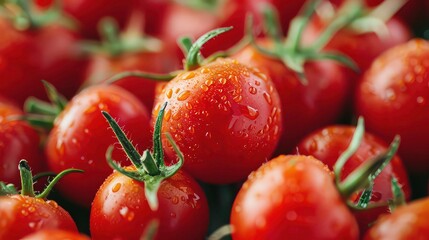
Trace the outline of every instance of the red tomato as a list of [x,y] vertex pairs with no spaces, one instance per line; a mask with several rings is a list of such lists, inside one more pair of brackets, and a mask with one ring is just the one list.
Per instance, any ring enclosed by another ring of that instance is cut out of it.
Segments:
[[62,229],[77,232],[77,227],[70,215],[54,201],[50,200],[45,201],[45,200],[27,196],[17,195],[13,195],[9,196],[4,196],[0,197],[0,239],[9,239],[7,240],[20,239],[29,234],[37,231],[41,229]]
[[[106,162],[105,155],[108,146],[116,142],[112,135],[108,125],[102,115],[101,110],[109,111],[117,118],[121,125],[126,125],[125,130],[134,132],[130,138],[138,145],[139,149],[146,149],[151,144],[151,132],[149,114],[146,108],[130,93],[116,86],[110,85],[101,85],[87,88],[74,97],[69,103],[64,110],[57,118],[47,140],[45,148],[49,167],[52,171],[57,172],[69,168],[76,168],[84,170],[84,174],[69,176],[58,184],[59,192],[70,200],[81,205],[89,207],[97,190],[104,180],[112,171]],[[113,155],[116,160],[125,160],[125,154],[119,149],[115,149]]]
[[331,173],[325,165],[311,156],[297,155],[281,155],[267,163],[251,174],[240,190],[234,202],[231,214],[232,236],[234,240],[246,239],[285,239],[285,235],[291,239],[358,239],[359,233],[356,221],[336,189]]
[[427,59],[429,58],[429,44],[424,40],[416,39],[404,44],[400,45],[387,51],[374,61],[371,67],[364,75],[358,86],[356,96],[356,105],[357,113],[365,118],[368,130],[388,141],[396,134],[401,135],[401,145],[398,151],[406,166],[411,172],[429,173],[429,167],[427,153],[425,149],[429,138],[429,103],[428,105],[429,93],[427,90],[429,83],[429,67]]
[[139,239],[144,233],[149,223],[153,220],[158,220],[159,222],[155,239],[204,239],[207,230],[208,222],[208,207],[206,198],[204,193],[197,183],[184,172],[180,171],[171,177],[163,181],[158,191],[158,198],[159,206],[156,211],[151,210],[146,199],[144,183],[132,179],[117,172],[115,172],[107,178],[97,193],[91,208],[90,223],[91,236],[94,240],[101,239]]
[[76,19],[79,25],[80,30],[85,38],[95,38],[99,37],[98,25],[100,20],[105,17],[112,17],[117,21],[119,25],[123,27],[127,23],[128,18],[132,11],[136,6],[136,1],[134,0],[121,1],[113,0],[93,1],[95,0],[63,0],[61,3],[63,6],[65,13],[70,15]]
[[0,83],[0,94],[20,104],[21,104],[30,96],[34,96],[38,98],[47,98],[41,80],[46,80],[55,86],[61,93],[67,97],[72,97],[82,82],[84,69],[86,65],[86,61],[79,55],[78,46],[79,37],[73,32],[60,26],[50,25],[36,29],[20,31],[14,28],[12,24],[0,18],[0,30],[2,33],[0,39],[0,75],[3,79]]
[[[167,69],[171,70],[169,66],[165,66],[166,60],[162,55],[162,53],[155,53],[143,52],[141,53],[135,53],[123,54],[119,56],[113,57],[103,54],[93,55],[88,66],[86,74],[86,85],[92,85],[101,83],[114,75],[124,71],[133,71],[137,70],[144,71],[148,71],[156,73],[163,73],[168,71]],[[113,83],[132,93],[145,105],[147,109],[152,109],[155,97],[155,88],[157,84],[156,80],[145,79],[134,77],[127,77]]]
[[[339,157],[347,148],[352,138],[356,127],[335,125],[323,128],[310,134],[300,142],[296,148],[297,153],[305,155],[311,155],[323,162],[332,170],[334,165]],[[400,158],[396,154],[391,161],[378,176],[375,180],[370,203],[380,203],[385,202],[393,198],[391,187],[391,178],[396,177],[404,192],[406,199],[410,199],[410,185],[408,181],[407,174]],[[355,154],[348,160],[343,169],[342,174],[343,180],[354,170],[364,162],[373,158],[385,152],[388,148],[384,141],[369,133],[366,132]],[[367,231],[369,227],[377,218],[380,214],[389,212],[388,206],[382,207],[374,208],[363,211],[355,211],[354,214],[358,222],[360,231],[362,235]]]
[[398,239],[396,240],[419,239],[427,239],[429,231],[429,224],[426,217],[429,215],[429,198],[423,198],[425,199],[420,199],[398,208],[391,214],[382,216],[370,230],[365,236],[364,240],[370,240],[374,239],[381,240]]
[[[275,154],[290,152],[295,145],[305,136],[311,132],[326,125],[335,123],[340,117],[343,111],[345,104],[345,99],[347,98],[348,80],[340,65],[332,61],[315,61],[307,62],[304,66],[305,77],[309,83],[306,85],[302,84],[298,75],[294,71],[290,69],[280,60],[261,54],[254,48],[250,46],[243,49],[232,57],[241,62],[257,68],[267,75],[272,79],[280,97],[282,106],[283,131]],[[267,40],[259,40],[259,43],[266,46],[272,44]]]
[[40,147],[40,137],[36,131],[24,121],[11,121],[6,118],[14,116],[16,117],[24,115],[24,114],[19,108],[0,98],[0,180],[9,183],[11,183],[19,187],[21,184],[19,171],[17,167],[20,160],[23,159],[28,159],[29,163],[32,167],[33,171],[40,172],[44,169],[44,165],[43,152]]
[[77,233],[75,232],[57,229],[48,229],[44,230],[40,230],[35,233],[26,236],[21,240],[39,240],[53,239],[61,240],[59,239],[84,240],[90,240],[90,238],[82,234]]
[[[229,59],[220,59],[191,71],[184,72],[166,84],[160,95],[156,99],[153,116],[157,116],[160,107],[164,102],[168,102],[162,128],[164,132],[170,132],[185,157],[184,169],[194,177],[205,182],[216,183],[230,183],[242,180],[253,170],[257,168],[269,158],[275,148],[282,130],[280,100],[271,80],[258,70],[249,68],[235,60]],[[174,150],[166,143],[166,157],[173,162],[176,157]]]

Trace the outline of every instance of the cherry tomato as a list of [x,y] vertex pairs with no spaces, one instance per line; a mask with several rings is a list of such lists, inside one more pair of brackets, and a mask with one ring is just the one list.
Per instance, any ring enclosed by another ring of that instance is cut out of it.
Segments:
[[203,239],[206,233],[208,222],[208,207],[204,192],[193,179],[183,172],[179,171],[174,175],[161,183],[158,193],[159,208],[155,211],[151,210],[146,199],[144,183],[132,179],[117,172],[109,176],[100,188],[95,197],[91,210],[90,223],[91,235],[94,240],[101,239],[139,239],[145,232],[146,228],[153,219],[159,222],[157,233],[155,239]]
[[46,80],[52,84],[67,97],[74,95],[83,80],[83,75],[86,62],[79,53],[78,46],[79,38],[76,33],[63,27],[56,25],[48,25],[44,27],[28,30],[20,31],[14,28],[12,24],[4,19],[0,19],[0,30],[2,34],[0,38],[0,74],[3,79],[0,83],[0,94],[16,102],[21,105],[29,96],[34,96],[38,98],[47,98],[41,80]]
[[45,230],[40,230],[32,234],[26,236],[21,240],[36,240],[57,239],[64,239],[83,240],[90,240],[90,238],[82,234],[76,233],[76,232],[57,229],[47,229]]
[[[304,66],[304,73],[308,83],[303,85],[300,78],[296,72],[289,68],[280,60],[261,54],[253,46],[248,46],[233,56],[233,58],[241,62],[257,68],[267,75],[272,79],[281,99],[281,104],[283,124],[283,131],[275,154],[290,152],[292,149],[301,139],[312,131],[324,126],[335,123],[340,117],[343,111],[347,97],[348,81],[347,77],[341,66],[335,62],[326,60],[318,61],[309,61]],[[272,45],[271,41],[266,39],[257,41],[262,45]]]
[[232,236],[234,240],[247,239],[285,239],[285,235],[291,239],[358,239],[359,233],[356,221],[339,194],[334,184],[331,172],[325,165],[311,156],[297,155],[280,155],[267,163],[251,174],[238,193],[233,205],[231,214]]
[[428,173],[429,169],[427,154],[425,150],[429,134],[429,127],[427,123],[429,120],[429,106],[428,102],[429,96],[427,89],[429,83],[427,58],[429,57],[429,44],[424,40],[416,39],[404,44],[402,44],[387,51],[374,61],[371,67],[364,75],[358,86],[356,96],[356,105],[357,113],[365,118],[368,130],[388,141],[396,134],[401,135],[401,145],[399,149],[399,154],[403,160],[405,166],[412,172]]
[[[332,170],[338,158],[347,148],[352,138],[356,127],[336,125],[323,128],[312,133],[302,140],[295,149],[297,153],[305,155],[311,155],[323,162]],[[375,180],[370,203],[382,203],[394,198],[391,189],[391,178],[395,177],[401,185],[405,195],[406,199],[410,199],[410,186],[406,172],[399,156],[395,155],[391,161],[377,177]],[[387,150],[387,146],[385,142],[372,134],[366,132],[355,154],[348,160],[343,169],[342,174],[343,180],[354,170],[364,162],[373,158],[379,155]],[[353,212],[358,222],[360,231],[362,235],[367,231],[369,227],[377,218],[380,214],[389,212],[388,206],[373,208],[363,211],[355,211]],[[357,202],[357,198],[354,200]]]
[[13,120],[9,120],[10,117],[21,117],[25,114],[20,109],[9,102],[1,98],[0,101],[0,180],[6,182],[11,183],[18,187],[21,185],[19,171],[17,167],[20,160],[23,159],[28,159],[29,163],[32,167],[33,171],[40,172],[44,169],[44,163],[43,152],[40,146],[40,138],[37,132],[29,125],[25,121]]
[[[193,70],[184,72],[166,84],[160,95],[156,99],[153,116],[156,116],[162,103],[168,102],[162,128],[164,132],[168,132],[172,135],[185,157],[184,170],[199,180],[212,183],[230,183],[242,180],[253,170],[257,168],[269,158],[276,146],[282,129],[281,120],[281,110],[279,96],[270,78],[266,76],[256,69],[250,68],[233,59],[220,59]],[[171,162],[176,158],[174,150],[166,144],[166,156]]]
[[134,8],[137,6],[135,0],[122,1],[112,0],[97,1],[89,0],[64,0],[60,3],[62,3],[64,11],[76,19],[79,25],[79,28],[83,36],[87,38],[95,38],[99,37],[98,25],[100,20],[105,17],[112,17],[118,22],[121,27],[125,26],[129,16]]
[[381,240],[396,239],[400,240],[413,239],[426,239],[429,232],[429,225],[427,221],[427,217],[429,213],[429,198],[425,198],[416,200],[406,205],[399,207],[391,214],[387,214],[379,218],[374,226],[372,226],[365,236],[364,240],[370,240],[374,239]]
[[[58,183],[59,192],[70,200],[83,206],[89,207],[97,190],[104,180],[112,171],[106,162],[105,155],[108,146],[116,143],[100,111],[105,110],[115,115],[121,125],[126,125],[125,131],[133,131],[131,138],[141,150],[149,146],[151,137],[150,119],[148,111],[132,94],[116,86],[110,85],[101,85],[87,88],[73,98],[57,118],[46,142],[45,150],[49,167],[52,171],[57,172],[69,168],[78,168],[84,170],[83,174],[71,176]],[[120,149],[116,149],[113,154],[116,160],[126,160],[125,155]]]

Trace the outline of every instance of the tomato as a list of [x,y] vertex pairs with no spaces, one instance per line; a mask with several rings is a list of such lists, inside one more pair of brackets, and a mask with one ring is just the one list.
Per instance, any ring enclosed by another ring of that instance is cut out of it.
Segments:
[[35,233],[25,236],[22,240],[37,240],[56,239],[63,239],[84,240],[89,240],[90,238],[86,236],[85,235],[70,231],[55,229],[45,229],[47,230],[42,230],[38,231]]
[[[182,37],[188,37],[195,38],[214,28],[234,26],[231,31],[224,33],[222,37],[216,38],[205,44],[204,48],[202,48],[203,55],[207,56],[215,52],[231,47],[244,37],[244,26],[246,13],[251,10],[243,0],[213,1],[209,2],[200,0],[184,2],[172,1],[168,4],[164,5],[161,22],[159,25],[160,31],[155,35],[164,41],[170,52],[177,53],[172,56],[176,58],[180,64],[184,55],[177,45],[177,40]],[[209,5],[205,7],[201,7],[201,5]]]
[[0,38],[0,74],[3,79],[0,83],[0,94],[22,105],[25,100],[31,95],[42,99],[46,96],[41,80],[45,80],[51,83],[62,92],[65,96],[70,97],[77,91],[83,79],[83,74],[86,62],[79,53],[78,46],[79,36],[74,32],[58,25],[48,25],[43,27],[21,31],[14,28],[12,24],[4,19],[0,19],[0,30],[2,34]]
[[[259,69],[273,80],[275,87],[279,93],[281,104],[283,124],[283,131],[275,154],[290,152],[295,145],[305,136],[311,132],[321,127],[334,123],[338,121],[344,109],[345,103],[345,99],[347,99],[348,81],[347,76],[340,65],[332,61],[325,60],[319,61],[309,61],[304,64],[304,73],[308,83],[303,85],[300,78],[296,72],[288,67],[280,60],[260,53],[253,46],[248,46],[233,56],[234,59]],[[274,43],[268,39],[262,39],[257,42],[264,46],[269,46]]]
[[107,178],[97,193],[91,208],[90,223],[91,235],[94,240],[99,239],[139,239],[144,233],[146,228],[151,220],[159,220],[158,232],[155,239],[203,239],[207,230],[208,222],[208,207],[204,192],[193,179],[180,170],[176,175],[161,183],[158,193],[159,206],[157,211],[152,211],[146,201],[144,183],[132,179],[117,172],[114,173]]
[[281,155],[276,158],[272,159],[250,175],[238,193],[233,205],[231,214],[232,236],[234,240],[247,239],[283,239],[287,236],[292,239],[358,239],[359,233],[356,221],[339,194],[334,184],[331,172],[325,165],[311,156],[297,155]]
[[112,17],[118,22],[121,27],[125,26],[129,16],[134,8],[137,6],[135,0],[125,1],[121,1],[111,0],[107,1],[77,0],[63,0],[61,3],[65,12],[76,19],[78,23],[81,33],[87,38],[95,38],[99,37],[98,25],[100,20],[105,17]]
[[388,141],[396,134],[401,135],[401,146],[399,150],[399,154],[408,170],[415,173],[428,173],[429,169],[427,154],[425,149],[429,134],[429,127],[427,123],[429,120],[429,105],[427,101],[429,98],[429,91],[427,91],[429,80],[427,59],[429,56],[429,45],[425,40],[415,39],[391,49],[387,51],[374,61],[371,67],[365,74],[359,83],[356,95],[356,107],[357,113],[365,118],[368,130]]
[[70,215],[54,201],[50,200],[45,200],[45,197],[60,178],[66,174],[78,171],[72,169],[59,173],[46,188],[46,189],[37,196],[34,191],[32,176],[29,165],[26,160],[20,160],[18,167],[21,175],[22,187],[19,195],[14,186],[6,185],[4,182],[0,182],[2,186],[0,190],[0,239],[11,239],[9,240],[20,239],[27,235],[43,229],[62,229],[70,231],[77,232],[77,227]]
[[25,114],[19,108],[6,100],[1,98],[0,101],[0,180],[6,182],[11,183],[17,186],[21,186],[19,171],[17,167],[16,167],[21,159],[28,159],[28,160],[32,167],[33,171],[40,172],[45,167],[44,165],[43,152],[40,147],[40,138],[37,132],[28,124],[24,121],[16,120],[9,120],[10,117],[21,117]]
[[[250,68],[235,60],[219,58],[215,61],[182,73],[166,84],[160,95],[156,98],[153,116],[156,116],[162,103],[168,102],[162,128],[164,132],[169,132],[174,138],[185,157],[184,170],[194,177],[202,181],[212,183],[230,183],[242,180],[253,170],[257,168],[269,158],[276,146],[282,129],[281,120],[281,110],[279,96],[270,78],[266,76],[257,69]],[[166,146],[166,155],[170,162],[177,158],[171,146]]]
[[387,214],[379,218],[376,223],[365,236],[364,240],[378,239],[382,240],[393,239],[403,240],[408,239],[425,239],[429,231],[429,225],[427,221],[427,217],[429,213],[429,198],[425,198],[416,200],[406,205],[399,207],[391,214]]
[[[69,102],[66,107],[57,118],[46,142],[45,150],[50,170],[57,172],[67,168],[78,168],[84,170],[83,174],[68,177],[58,184],[59,192],[70,200],[83,206],[89,207],[97,190],[104,180],[112,171],[106,163],[105,158],[105,153],[109,145],[114,144],[115,140],[108,129],[108,125],[101,114],[100,110],[106,110],[115,115],[121,124],[126,125],[126,130],[135,132],[130,138],[141,148],[149,147],[151,127],[149,123],[150,117],[147,109],[130,93],[116,86],[110,85],[100,85],[84,89]],[[119,160],[126,160],[125,155],[117,148],[114,152],[114,157]]]
[[[332,170],[334,165],[342,152],[346,150],[350,142],[355,131],[355,127],[342,125],[334,125],[317,130],[306,137],[300,142],[296,148],[296,153],[304,155],[311,155],[323,162]],[[378,176],[375,180],[370,201],[370,203],[382,203],[394,198],[391,189],[391,178],[395,177],[401,186],[406,198],[410,200],[410,186],[406,172],[399,156],[396,154],[390,162]],[[372,134],[367,132],[364,136],[356,152],[346,163],[342,171],[342,178],[345,179],[354,170],[364,162],[373,158],[381,154],[387,150],[387,146],[384,141]],[[362,236],[366,232],[371,224],[383,213],[388,213],[390,209],[386,206],[382,207],[372,208],[365,211],[355,211],[353,212],[358,222],[360,231]],[[354,199],[356,204],[358,199]]]

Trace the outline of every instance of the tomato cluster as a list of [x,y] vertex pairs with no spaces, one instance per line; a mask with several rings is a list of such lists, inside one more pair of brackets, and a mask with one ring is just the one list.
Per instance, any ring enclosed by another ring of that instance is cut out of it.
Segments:
[[0,149],[0,239],[227,239],[392,239],[413,239],[428,235],[429,158],[424,149],[429,141],[429,43],[424,38],[429,19],[423,13],[429,6],[424,0],[289,0],[131,0],[127,1],[49,0],[19,1],[0,0]]

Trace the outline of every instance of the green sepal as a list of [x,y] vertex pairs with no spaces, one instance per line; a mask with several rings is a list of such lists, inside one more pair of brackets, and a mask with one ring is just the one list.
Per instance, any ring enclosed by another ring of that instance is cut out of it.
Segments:
[[0,182],[0,196],[14,195],[19,193],[18,192],[13,184],[7,184],[3,182]]
[[390,199],[388,202],[390,212],[394,212],[397,207],[405,205],[406,203],[405,195],[399,183],[398,182],[397,178],[393,177],[392,176],[391,182],[391,186],[393,195],[393,199]]
[[118,124],[116,122],[107,112],[102,112],[112,129],[131,162],[136,168],[136,170],[127,170],[120,166],[120,164],[114,161],[111,156],[113,150],[113,146],[109,147],[106,152],[106,158],[108,163],[112,168],[130,178],[145,183],[145,194],[151,209],[155,211],[158,207],[158,202],[157,193],[162,181],[172,176],[182,167],[184,162],[183,155],[169,134],[166,134],[167,139],[170,143],[178,156],[178,161],[174,164],[170,166],[165,166],[161,137],[162,121],[167,103],[164,103],[159,112],[155,123],[153,139],[154,146],[152,154],[149,150],[145,150],[142,155],[139,154]]

